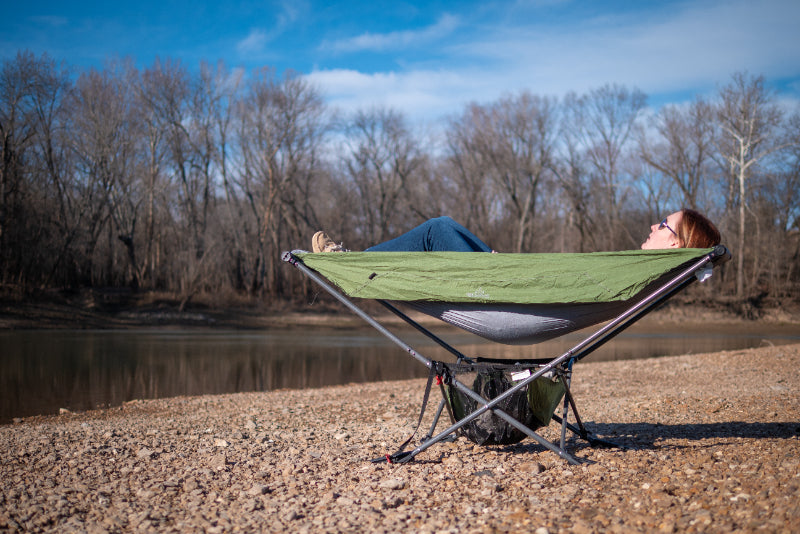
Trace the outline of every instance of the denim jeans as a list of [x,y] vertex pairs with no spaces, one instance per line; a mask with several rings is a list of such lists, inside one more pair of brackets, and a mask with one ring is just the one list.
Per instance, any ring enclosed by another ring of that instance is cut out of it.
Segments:
[[412,230],[395,238],[368,248],[366,251],[455,251],[472,252],[491,252],[492,249],[464,227],[448,216],[444,216],[430,219]]

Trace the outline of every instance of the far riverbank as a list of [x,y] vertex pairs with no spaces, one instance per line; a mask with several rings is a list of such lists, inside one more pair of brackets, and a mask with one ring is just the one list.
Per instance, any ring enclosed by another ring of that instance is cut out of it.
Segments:
[[[93,290],[87,290],[72,294],[52,292],[37,298],[12,297],[0,295],[0,329],[113,329],[173,327],[197,327],[231,329],[264,329],[320,325],[342,328],[364,326],[364,322],[339,304],[324,296],[306,305],[268,305],[256,299],[239,299],[217,300],[209,298],[198,298],[182,306],[177,297],[152,293],[135,294],[128,292]],[[768,305],[727,305],[720,303],[701,302],[676,297],[642,319],[651,324],[711,324],[724,325],[741,324],[800,325],[800,303],[790,302],[773,303]],[[358,301],[359,305],[389,325],[400,320],[373,301]],[[443,324],[438,320],[411,312],[412,316],[423,324],[434,325]]]

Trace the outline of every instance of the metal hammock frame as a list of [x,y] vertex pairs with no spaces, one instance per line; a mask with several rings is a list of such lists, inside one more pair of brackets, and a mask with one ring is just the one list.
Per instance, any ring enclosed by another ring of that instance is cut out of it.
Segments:
[[[429,375],[420,416],[421,423],[433,379],[441,385],[443,395],[428,434],[410,451],[403,450],[413,437],[401,446],[398,451],[379,460],[394,463],[404,463],[413,460],[418,454],[463,430],[464,426],[489,411],[571,464],[584,462],[567,451],[567,430],[594,446],[617,446],[591,434],[581,420],[570,387],[574,363],[584,358],[698,279],[711,268],[725,263],[732,256],[726,247],[719,245],[708,252],[678,269],[643,299],[632,299],[636,302],[562,354],[550,359],[506,360],[494,360],[468,357],[410,317],[389,300],[378,300],[382,305],[409,325],[455,356],[456,364],[429,359],[389,330],[324,278],[321,274],[310,268],[293,252],[284,252],[281,259],[298,269],[372,327],[429,369]],[[562,426],[558,443],[552,442],[504,411],[499,407],[510,397],[524,392],[532,382],[551,372],[566,387],[561,415],[552,414],[552,419]],[[513,365],[521,369],[530,370],[530,375],[492,399],[486,399],[456,377],[456,366],[490,366],[494,364],[504,366]],[[477,409],[458,420],[454,420],[445,396],[444,386],[454,388],[477,403]],[[438,433],[434,433],[445,407],[451,414],[451,425]],[[568,422],[569,411],[573,414],[575,424]]]

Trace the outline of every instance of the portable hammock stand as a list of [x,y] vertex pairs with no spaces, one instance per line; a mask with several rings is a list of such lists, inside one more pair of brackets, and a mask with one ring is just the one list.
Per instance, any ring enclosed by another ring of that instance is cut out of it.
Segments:
[[[443,395],[428,433],[413,450],[405,451],[417,431],[394,453],[372,461],[405,463],[433,445],[460,433],[479,444],[510,444],[529,437],[573,465],[583,462],[566,450],[567,430],[593,446],[618,446],[593,436],[582,423],[570,387],[574,363],[584,358],[664,302],[697,280],[703,281],[711,275],[712,268],[730,260],[730,251],[720,244],[712,249],[683,249],[667,254],[667,265],[640,283],[621,282],[619,288],[603,279],[600,292],[615,294],[612,299],[623,310],[610,319],[602,318],[603,325],[564,353],[551,359],[492,359],[466,356],[403,312],[393,303],[407,301],[424,310],[424,301],[451,302],[457,307],[463,302],[496,303],[481,283],[479,289],[466,291],[458,283],[465,280],[474,289],[475,277],[480,275],[480,265],[455,282],[457,289],[449,292],[435,282],[453,279],[446,266],[464,266],[481,256],[492,265],[491,272],[499,271],[504,263],[543,259],[555,262],[554,273],[546,275],[545,288],[531,290],[544,302],[555,302],[556,297],[539,297],[549,292],[563,292],[559,279],[600,277],[590,267],[595,258],[610,254],[614,262],[620,254],[622,263],[610,269],[611,277],[624,274],[627,265],[649,259],[654,251],[627,251],[619,253],[561,254],[551,255],[531,254],[441,253],[424,252],[402,253],[333,253],[313,254],[299,250],[282,253],[282,259],[298,269],[370,325],[430,370],[417,426],[421,424],[434,378]],[[438,361],[425,357],[354,303],[353,298],[369,298],[377,300],[391,312],[455,356],[456,363]],[[531,299],[520,290],[532,284],[530,275],[509,284],[509,277],[501,272],[496,276],[500,281],[496,287],[502,302],[524,303]],[[548,425],[551,419],[561,425],[560,440],[554,444],[535,430]],[[445,269],[441,275],[413,280],[414,266],[432,263],[428,273]],[[446,408],[452,424],[434,436],[439,419]],[[464,373],[478,373],[472,388],[457,377]],[[585,261],[591,262],[572,273],[569,266]],[[399,279],[402,288],[414,287],[410,292],[391,286]],[[563,395],[563,408],[560,416],[554,412]],[[576,423],[567,422],[570,410]],[[394,262],[395,257],[405,264],[398,267]],[[337,272],[345,263],[344,274]],[[589,284],[597,285],[597,280],[589,280]],[[469,259],[462,254],[473,254]]]

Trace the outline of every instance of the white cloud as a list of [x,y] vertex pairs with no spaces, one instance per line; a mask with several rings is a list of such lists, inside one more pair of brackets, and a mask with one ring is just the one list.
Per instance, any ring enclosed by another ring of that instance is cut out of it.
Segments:
[[800,3],[778,1],[755,3],[740,0],[739,2],[687,4],[685,9],[660,19],[653,17],[645,22],[629,16],[604,17],[603,21],[587,20],[560,27],[540,28],[535,27],[508,29],[472,43],[462,51],[469,56],[480,57],[501,67],[492,74],[503,76],[505,70],[515,79],[535,91],[541,86],[548,92],[561,93],[567,90],[581,91],[610,81],[638,87],[646,91],[674,91],[724,80],[736,70],[747,70],[770,77],[786,71],[787,64],[794,69],[794,75],[800,74],[800,40],[797,36],[796,22],[800,19]]
[[691,6],[671,19],[630,32],[631,37],[619,39],[614,50],[616,56],[623,59],[619,68],[626,80],[642,79],[647,90],[681,89],[697,83],[706,84],[726,80],[735,71],[746,70],[769,77],[785,71],[787,65],[794,66],[795,74],[800,74],[800,41],[797,37],[797,23],[800,19],[800,3],[770,2],[741,2]]
[[[346,110],[371,105],[389,105],[413,118],[424,119],[461,111],[469,101],[489,102],[505,94],[528,90],[541,95],[563,96],[569,91],[584,92],[611,82],[638,88],[652,97],[680,93],[690,98],[696,93],[708,96],[729,81],[731,73],[744,70],[771,79],[800,79],[800,43],[795,26],[800,17],[800,2],[778,0],[715,2],[688,2],[642,16],[603,14],[602,19],[573,20],[558,26],[552,23],[507,25],[471,27],[466,21],[459,21],[459,34],[473,29],[473,35],[459,43],[452,37],[437,52],[446,56],[438,68],[422,55],[417,67],[412,59],[393,61],[394,65],[403,64],[406,70],[366,73],[351,69],[314,70],[309,76],[328,96],[330,102]],[[442,22],[420,32],[399,32],[377,35],[365,34],[355,39],[339,42],[340,50],[398,48],[425,35],[432,40],[435,27],[443,31],[448,25]]]
[[281,11],[278,15],[278,27],[285,27],[293,23],[299,19],[304,11],[310,10],[310,8],[307,1],[303,0],[283,0],[281,3]]
[[291,27],[301,16],[304,10],[309,10],[308,2],[304,0],[285,0],[280,3],[280,10],[275,14],[275,18],[271,27],[267,29],[260,27],[252,28],[247,36],[236,44],[236,49],[239,54],[259,54],[264,52],[267,45]]
[[239,53],[254,53],[261,52],[264,48],[268,40],[268,37],[266,31],[259,29],[252,29],[246,38],[237,43],[236,48]]
[[321,48],[339,52],[380,51],[403,48],[413,45],[422,44],[441,39],[452,33],[459,25],[459,18],[449,14],[443,14],[434,25],[418,30],[410,30],[376,34],[367,32],[355,37],[324,43]]
[[466,71],[430,70],[417,70],[406,72],[384,72],[369,74],[347,69],[316,70],[306,76],[307,80],[321,89],[329,103],[346,112],[377,106],[388,107],[402,112],[413,121],[438,120],[443,116],[460,112],[464,104],[473,100],[480,100],[487,94],[499,94],[503,89],[495,84],[495,80],[486,80],[477,75]]

